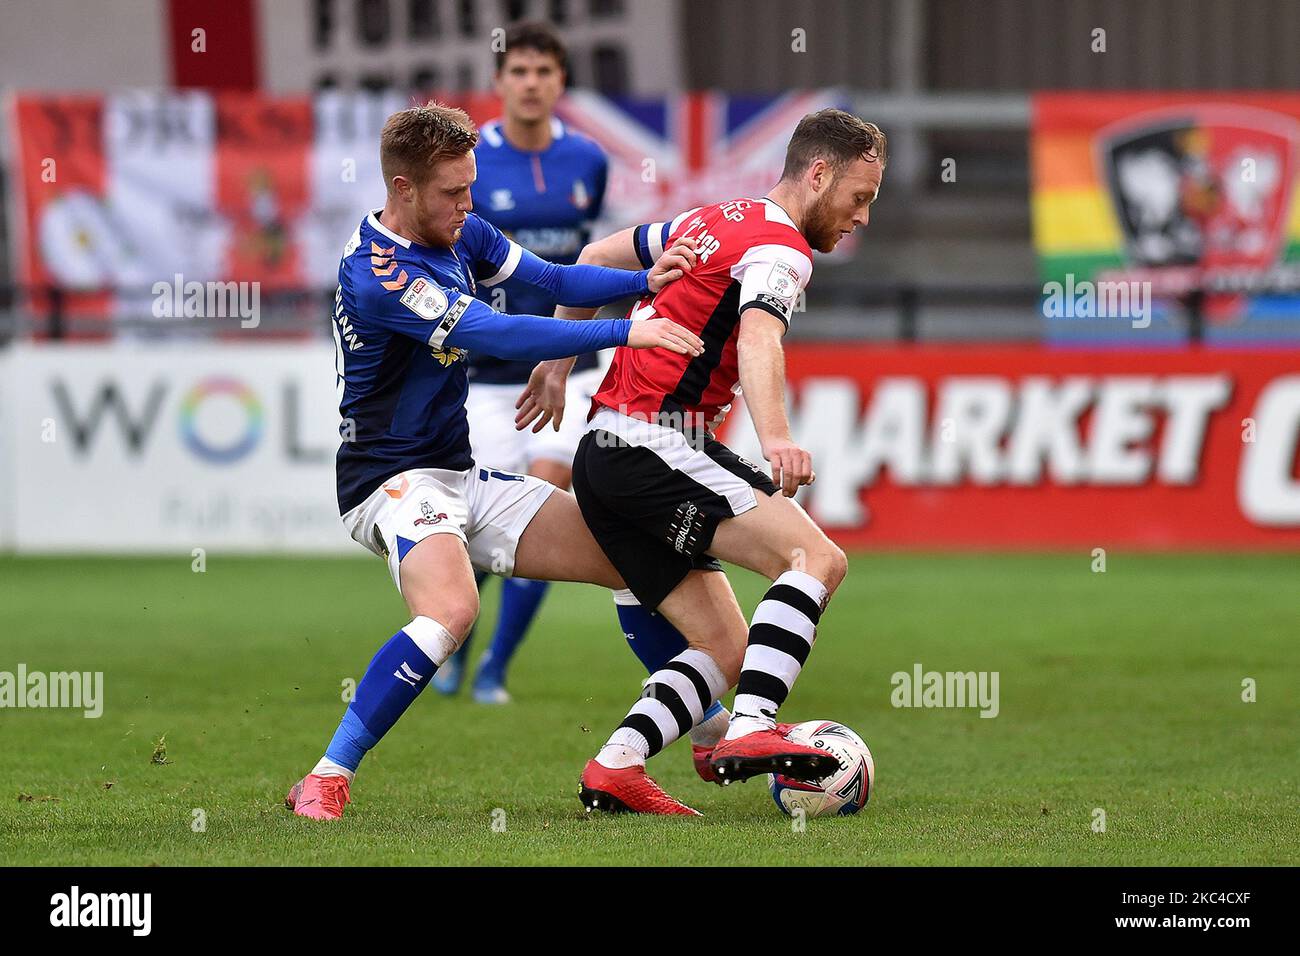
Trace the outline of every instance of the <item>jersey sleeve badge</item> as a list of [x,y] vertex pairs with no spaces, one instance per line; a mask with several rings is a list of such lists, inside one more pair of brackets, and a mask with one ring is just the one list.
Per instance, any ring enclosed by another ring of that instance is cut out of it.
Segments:
[[770,291],[779,297],[785,299],[793,297],[798,290],[800,282],[798,272],[794,266],[782,261],[777,261],[772,267],[767,279],[767,285]]
[[422,277],[415,279],[401,297],[400,302],[422,319],[433,321],[441,317],[447,310],[449,302],[445,294],[435,284]]

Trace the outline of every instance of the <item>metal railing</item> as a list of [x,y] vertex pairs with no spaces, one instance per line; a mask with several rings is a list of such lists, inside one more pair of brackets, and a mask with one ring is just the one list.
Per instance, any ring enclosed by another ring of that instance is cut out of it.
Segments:
[[[335,288],[261,289],[256,314],[158,316],[152,306],[155,297],[146,289],[72,289],[56,286],[26,287],[0,284],[0,345],[13,340],[75,341],[92,340],[268,340],[330,338]],[[808,297],[791,327],[791,339],[917,341],[1039,341],[1048,330],[1041,306],[1043,287],[1030,283],[927,283],[832,279]],[[1196,289],[1178,300],[1178,324],[1181,339],[1191,345],[1205,341],[1205,291]],[[609,314],[624,314],[626,305],[609,306]]]
[[[257,315],[226,314],[181,316],[157,315],[149,289],[70,289],[58,286],[24,287],[0,285],[0,339],[74,340],[128,338],[239,338],[329,337],[334,288],[259,290]],[[1041,333],[1041,315],[1037,309],[1038,288],[1027,284],[973,285],[936,285],[901,282],[832,282],[808,297],[791,333],[800,337],[868,337],[915,341],[922,337],[927,309],[969,308],[972,334],[959,337],[980,338],[979,328],[984,316],[996,316],[1005,330],[995,337],[1008,338],[1005,328],[1013,327],[1013,338],[1034,339]],[[855,330],[854,316],[871,317],[872,331]]]

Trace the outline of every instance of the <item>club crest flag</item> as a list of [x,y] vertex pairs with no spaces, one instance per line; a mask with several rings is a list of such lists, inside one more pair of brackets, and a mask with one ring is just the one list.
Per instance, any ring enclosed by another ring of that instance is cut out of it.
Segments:
[[[1157,321],[1143,337],[1152,342],[1178,335],[1178,317],[1191,295],[1198,295],[1209,341],[1296,340],[1300,333],[1300,94],[1081,94],[1041,94],[1034,98],[1031,146],[1033,234],[1043,281],[1077,289],[1084,283],[1148,283]],[[1075,319],[1048,323],[1055,338],[1085,339],[1125,327]]]

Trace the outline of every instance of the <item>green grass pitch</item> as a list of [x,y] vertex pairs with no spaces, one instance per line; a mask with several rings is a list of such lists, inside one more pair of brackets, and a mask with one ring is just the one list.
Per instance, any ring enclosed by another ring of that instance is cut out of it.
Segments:
[[[1166,556],[1110,553],[1106,573],[1091,573],[1091,555],[856,555],[783,719],[835,718],[861,732],[877,762],[876,791],[857,817],[810,820],[802,833],[776,811],[761,778],[723,790],[697,780],[682,742],[650,763],[661,784],[705,813],[699,820],[585,816],[575,796],[578,771],[631,704],[644,674],[619,633],[609,595],[593,587],[556,585],[511,672],[516,705],[492,710],[427,692],[362,766],[347,816],[333,826],[293,818],[280,806],[285,790],[316,761],[342,713],[342,681],[359,678],[371,654],[406,618],[380,561],[209,558],[205,573],[193,573],[188,554],[171,559],[0,559],[0,671],[104,671],[105,708],[98,720],[68,710],[0,709],[0,864],[1147,864],[1300,864],[1300,654],[1296,556]],[[893,708],[890,677],[919,663],[927,670],[999,672],[1000,714],[983,720],[975,710]],[[743,607],[751,611],[763,588],[756,576],[732,573]],[[487,585],[478,648],[491,630],[497,587]],[[1257,701],[1241,699],[1245,678],[1256,681]],[[156,743],[165,736],[166,762],[154,762]],[[1097,808],[1105,812],[1105,832],[1094,832]]]

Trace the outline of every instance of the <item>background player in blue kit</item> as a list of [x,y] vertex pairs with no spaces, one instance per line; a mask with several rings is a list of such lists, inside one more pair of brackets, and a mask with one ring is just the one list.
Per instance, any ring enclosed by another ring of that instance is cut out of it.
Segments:
[[[588,241],[603,204],[608,164],[599,145],[564,126],[553,110],[567,83],[567,51],[555,31],[543,22],[513,24],[506,33],[504,50],[497,53],[496,91],[502,100],[502,117],[483,125],[475,152],[479,177],[472,188],[476,213],[526,248],[551,262],[573,264]],[[514,426],[516,403],[535,365],[474,350],[469,357],[470,393],[466,404],[474,461],[507,471],[531,474],[567,490],[571,485],[573,458],[585,427],[579,410],[587,407],[603,376],[597,352],[579,356],[568,382],[567,405],[576,411],[559,428],[520,432]],[[490,644],[480,659],[472,687],[474,699],[482,703],[507,703],[510,699],[505,687],[507,666],[534,619],[549,586],[547,582],[510,578],[502,579],[499,615]],[[501,312],[551,315],[557,304],[551,293],[513,278],[489,288],[480,286],[477,296]],[[433,686],[442,693],[457,693],[468,666],[472,631],[459,652],[440,669]],[[488,576],[479,573],[480,586]]]

